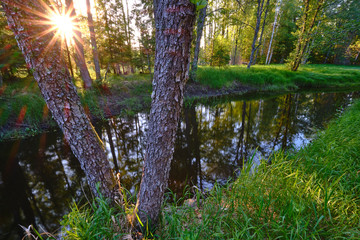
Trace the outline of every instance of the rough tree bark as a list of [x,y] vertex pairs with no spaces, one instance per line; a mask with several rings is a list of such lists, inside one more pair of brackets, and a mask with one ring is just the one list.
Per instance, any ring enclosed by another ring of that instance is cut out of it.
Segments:
[[256,42],[258,38],[258,33],[260,28],[261,18],[262,13],[263,9],[264,1],[266,0],[257,0],[257,15],[256,25],[254,31],[254,38],[253,38],[251,54],[247,68],[249,69],[253,63],[254,54],[256,49]]
[[100,66],[99,62],[99,58],[97,46],[96,37],[94,28],[94,24],[92,15],[91,10],[90,0],[86,0],[87,11],[88,21],[88,25],[90,33],[90,36],[92,48],[93,57],[96,75],[96,79],[98,80],[101,80]]
[[193,61],[191,67],[190,76],[190,80],[193,81],[196,79],[196,73],[198,66],[198,59],[200,50],[200,46],[203,30],[204,25],[206,16],[207,5],[199,11],[199,16],[197,22],[197,28],[196,43],[194,51],[194,56]]
[[183,100],[184,87],[188,77],[188,71],[190,60],[190,51],[194,21],[195,21],[195,6],[188,0],[154,0],[154,10],[156,29],[156,41],[155,64],[152,99],[152,103],[149,120],[149,129],[147,140],[146,154],[142,180],[138,197],[137,210],[140,218],[143,224],[156,225],[163,200],[164,193],[168,185],[168,181],[170,166],[173,156],[177,125],[180,117],[181,108]]
[[[92,80],[89,73],[85,60],[84,53],[84,49],[83,44],[82,35],[80,31],[77,26],[73,29],[75,36],[73,37],[74,41],[75,55],[75,61],[77,66],[79,67],[80,73],[84,83],[84,87],[88,89],[92,87]],[[66,0],[66,5],[71,17],[74,18],[75,25],[78,25],[78,21],[73,3],[73,0]]]
[[45,19],[35,13],[47,13],[40,0],[2,0],[1,4],[4,8],[8,23],[15,35],[18,45],[24,56],[28,67],[33,70],[33,75],[38,84],[40,90],[54,119],[62,130],[65,138],[70,146],[72,151],[79,161],[86,175],[90,187],[93,193],[97,196],[96,183],[100,182],[100,190],[103,195],[108,198],[115,199],[117,193],[116,188],[116,182],[106,157],[103,145],[86,115],[81,103],[75,87],[72,82],[61,53],[60,41],[55,41],[50,45],[54,32],[41,37],[40,33],[48,29],[50,26],[35,25],[35,23]]

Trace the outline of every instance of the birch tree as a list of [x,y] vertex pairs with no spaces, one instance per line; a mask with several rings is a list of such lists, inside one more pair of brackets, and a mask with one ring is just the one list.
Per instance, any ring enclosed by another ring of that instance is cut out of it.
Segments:
[[271,61],[270,54],[272,50],[272,46],[274,35],[276,31],[278,22],[277,22],[281,7],[282,0],[278,0],[276,4],[275,11],[275,16],[273,25],[272,30],[272,32],[270,40],[267,54],[265,64],[270,64]]
[[[268,9],[269,1],[271,0],[267,0],[266,5],[266,7],[264,8],[264,4],[265,0],[257,0],[257,8],[256,21],[256,25],[254,29],[254,35],[252,43],[251,52],[250,58],[247,67],[249,69],[253,63],[254,57],[255,52],[260,45],[256,46],[256,44],[258,37],[258,32],[259,34],[261,20],[264,9],[267,9]],[[265,14],[264,20],[265,22],[266,18],[267,14]],[[265,12],[267,13],[267,11]]]

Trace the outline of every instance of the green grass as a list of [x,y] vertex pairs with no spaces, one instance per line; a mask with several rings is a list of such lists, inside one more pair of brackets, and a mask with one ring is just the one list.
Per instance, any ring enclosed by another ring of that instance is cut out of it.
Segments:
[[[271,157],[272,165],[265,161],[258,167],[256,173],[250,174],[250,165],[243,169],[237,180],[224,186],[215,185],[209,193],[205,194],[195,189],[191,194],[189,190],[182,198],[178,199],[170,193],[166,194],[168,201],[163,206],[160,224],[153,236],[158,239],[360,239],[360,233],[360,122],[360,100],[337,119],[331,122],[328,129],[319,133],[316,139],[306,147],[297,152],[277,152]],[[74,205],[70,214],[65,217],[62,223],[68,234],[68,239],[113,239],[114,234],[128,234],[128,228],[119,228],[119,221],[125,226],[125,215],[123,210],[113,210],[101,200],[97,199],[90,207],[88,205],[80,209]],[[184,199],[191,197],[194,199],[195,206],[183,205]],[[126,202],[124,209],[137,201],[134,197]],[[112,220],[112,214],[116,220]]]
[[123,229],[124,223],[126,216],[122,210],[118,209],[111,208],[107,201],[102,198],[96,198],[91,205],[87,204],[79,208],[75,202],[71,209],[71,213],[65,216],[61,223],[63,227],[62,231],[63,237],[60,239],[76,239],[80,240],[87,239],[122,239],[127,231],[127,229]]
[[327,65],[307,65],[303,66],[296,72],[292,72],[284,65],[272,65],[268,66],[260,65],[256,65],[247,70],[245,66],[231,66],[223,68],[209,67],[199,67],[197,74],[197,81],[203,85],[207,85],[213,88],[230,87],[235,80],[249,86],[259,87],[263,90],[295,90],[299,88],[341,87],[345,87],[360,86],[360,67]]

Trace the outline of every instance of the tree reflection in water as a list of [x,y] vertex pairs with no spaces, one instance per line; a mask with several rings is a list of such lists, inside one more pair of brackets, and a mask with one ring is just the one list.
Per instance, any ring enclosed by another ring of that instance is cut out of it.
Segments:
[[[186,105],[183,110],[183,117],[178,129],[174,157],[171,167],[169,188],[180,197],[185,186],[195,185],[201,189],[210,188],[215,182],[224,183],[231,177],[235,177],[238,170],[253,156],[255,162],[268,157],[273,150],[287,149],[292,148],[297,149],[310,141],[316,129],[322,129],[337,112],[340,107],[348,105],[353,99],[358,97],[358,93],[316,93],[302,94],[297,93],[280,96],[260,99],[237,99],[232,100],[216,99],[211,103]],[[23,235],[18,223],[26,227],[31,224],[51,232],[58,228],[61,217],[69,211],[69,206],[72,200],[81,201],[84,191],[88,194],[83,172],[64,140],[59,130],[26,139],[0,144],[0,213],[0,239],[17,239]],[[147,120],[147,113],[140,113],[133,116],[112,118],[107,121],[96,124],[95,128],[105,144],[108,158],[115,171],[121,174],[121,184],[134,193],[139,185],[142,173],[142,165],[145,155]]]

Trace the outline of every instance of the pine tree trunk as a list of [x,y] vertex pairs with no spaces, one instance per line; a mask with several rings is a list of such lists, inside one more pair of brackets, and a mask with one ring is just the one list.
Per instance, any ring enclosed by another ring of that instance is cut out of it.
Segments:
[[[75,62],[78,67],[80,71],[80,73],[84,83],[84,87],[88,89],[92,87],[92,80],[88,71],[88,69],[85,61],[84,52],[83,42],[81,33],[78,27],[78,26],[74,28],[74,40],[75,46],[74,44],[75,52]],[[75,25],[79,25],[78,24],[78,20],[76,16],[76,14],[73,3],[73,0],[66,0],[66,3],[68,11],[71,11],[70,16],[74,18]]]
[[191,81],[195,81],[196,77],[196,73],[198,66],[198,60],[200,49],[201,40],[203,31],[204,23],[205,23],[207,4],[205,7],[200,10],[199,15],[197,22],[197,28],[196,43],[194,51],[194,58],[191,67],[190,75],[190,79]]
[[157,27],[156,32],[156,43],[155,64],[152,99],[152,104],[149,119],[149,130],[147,138],[146,156],[143,175],[139,191],[137,208],[139,217],[144,225],[148,223],[151,225],[156,225],[163,201],[164,193],[167,188],[170,166],[173,157],[177,126],[180,116],[183,98],[185,84],[188,77],[188,71],[190,60],[190,52],[193,28],[195,17],[195,6],[188,0],[154,0],[154,8],[155,22]]
[[86,0],[87,11],[88,21],[88,25],[90,33],[90,37],[92,48],[93,57],[96,75],[96,79],[99,80],[101,80],[100,66],[99,61],[99,57],[98,52],[96,39],[94,27],[93,19],[92,15],[91,10],[90,0]]
[[56,41],[48,51],[44,51],[54,35],[50,33],[33,41],[33,36],[41,36],[41,33],[49,28],[34,24],[44,19],[34,13],[41,12],[46,12],[42,3],[38,0],[28,0],[26,6],[22,5],[23,0],[2,0],[2,4],[10,27],[14,33],[18,43],[18,45],[24,56],[27,64],[33,71],[33,75],[37,83],[47,105],[51,112],[53,117],[63,132],[65,138],[70,146],[72,151],[80,162],[81,166],[85,173],[90,187],[93,193],[97,196],[96,183],[100,182],[100,191],[106,197],[114,199],[116,194],[115,188],[116,184],[112,171],[106,158],[104,147],[84,111],[75,87],[72,82],[61,52],[60,41]]

